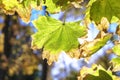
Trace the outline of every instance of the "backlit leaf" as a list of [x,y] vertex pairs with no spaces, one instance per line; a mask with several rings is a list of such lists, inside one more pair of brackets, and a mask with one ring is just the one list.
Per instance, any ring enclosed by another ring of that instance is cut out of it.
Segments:
[[118,58],[113,58],[112,61],[113,62],[116,64],[119,64],[120,66],[120,57],[116,57]]
[[120,5],[119,7],[120,1],[118,0],[96,0],[92,5],[90,12],[90,18],[96,22],[97,23],[99,23],[102,17],[106,17],[110,22],[112,18],[114,16],[115,16],[119,18],[120,18]]
[[46,3],[45,4],[47,7],[48,12],[53,13],[59,12],[60,11],[60,7],[58,7],[54,4],[52,0],[46,0]]
[[112,36],[111,34],[106,34],[103,38],[99,38],[92,40],[94,41],[86,42],[83,44],[82,45],[80,48],[80,53],[81,51],[82,56],[87,57],[85,56],[89,56],[96,52],[106,44],[107,42]]
[[112,49],[114,53],[120,56],[120,44],[116,44],[118,45],[115,45]]
[[77,38],[78,38],[85,35],[86,33],[86,28],[79,25],[79,22],[75,22],[67,23],[64,24],[60,21],[53,19],[49,17],[42,16],[38,18],[38,20],[33,21],[33,23],[38,30],[38,32],[36,32],[36,33],[32,35],[32,48],[43,48],[44,46],[43,58],[47,58],[48,60],[48,61],[52,62],[56,60],[57,58],[55,57],[58,57],[59,53],[63,51],[68,52],[71,50],[73,51],[74,49],[78,48],[79,43]]
[[113,71],[120,71],[120,57],[115,57],[117,58],[114,58],[110,61],[112,62],[114,67],[113,66]]
[[109,70],[105,70],[102,66],[98,65],[100,66],[94,65],[93,64],[92,68],[83,67],[80,71],[80,77],[79,75],[78,80],[119,80],[120,78],[117,77],[111,74],[113,73]]

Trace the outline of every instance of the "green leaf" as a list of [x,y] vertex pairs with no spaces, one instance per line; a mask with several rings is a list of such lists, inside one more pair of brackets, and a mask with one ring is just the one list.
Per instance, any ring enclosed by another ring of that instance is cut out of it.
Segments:
[[87,6],[92,6],[92,4],[97,0],[90,0]]
[[37,6],[39,6],[41,2],[41,0],[37,0]]
[[117,58],[114,58],[110,61],[112,62],[114,67],[113,66],[113,71],[120,71],[120,57],[115,57]]
[[118,58],[113,58],[112,61],[113,62],[116,64],[119,64],[120,67],[120,57],[116,57]]
[[55,4],[60,6],[67,5],[67,4],[69,0],[52,0]]
[[118,45],[115,45],[112,49],[114,53],[120,56],[120,44],[116,44]]
[[[80,80],[113,80],[112,77],[112,72],[111,72],[108,70],[106,70],[101,66],[100,65],[98,66],[94,64],[94,66],[93,64],[91,68],[83,67],[80,71],[80,76],[78,77],[81,77]],[[78,80],[79,80],[79,79],[78,78]]]
[[82,80],[113,80],[111,76],[105,71],[103,70],[99,70],[99,76],[94,76],[93,74],[89,74]]
[[56,5],[60,6],[64,6],[70,4],[72,2],[78,2],[79,3],[84,1],[82,0],[52,0]]
[[113,36],[110,34],[107,35],[100,39],[94,44],[97,46],[90,47],[89,50],[93,52],[93,53],[97,51],[101,48],[106,44],[108,40],[111,40],[109,39]]
[[117,77],[111,74],[113,73],[109,70],[105,70],[102,66],[98,65],[100,66],[94,65],[93,64],[91,68],[83,67],[80,71],[80,77],[79,75],[78,80],[119,80],[120,78]]
[[96,22],[97,23],[99,23],[102,17],[106,17],[110,22],[112,18],[114,16],[115,16],[119,18],[120,18],[120,5],[119,7],[120,1],[118,0],[97,0],[92,4],[90,12],[90,18]]
[[86,43],[85,42],[81,48],[80,46],[81,55],[82,53],[83,57],[88,57],[94,53],[96,52],[103,47],[112,36],[111,34],[106,34],[103,38],[99,38],[95,39],[92,41]]
[[62,10],[66,10],[67,9],[73,5],[73,6],[78,7],[76,6],[80,7],[80,3],[84,1],[82,0],[52,0],[54,4],[58,7],[62,8]]
[[53,13],[59,12],[60,11],[60,7],[58,7],[54,4],[52,0],[46,0],[46,3],[45,4],[47,7],[48,12]]
[[119,21],[119,18],[118,18],[114,16],[113,16],[111,20],[111,23],[115,23]]
[[[81,23],[79,22],[72,22],[63,24],[62,22],[55,19],[48,17],[42,16],[38,18],[38,20],[33,21],[33,23],[37,29],[38,31],[38,32],[32,35],[32,47],[35,48],[40,48],[44,47],[44,52],[42,53],[46,52],[47,56],[50,55],[50,56],[53,55],[54,57],[56,54],[58,58],[59,53],[63,51],[68,52],[73,49],[79,48],[78,47],[79,43],[77,38],[78,38],[85,35],[86,33],[86,28],[79,25]],[[56,57],[51,58],[53,59]],[[48,56],[47,58],[49,59]]]
[[[39,6],[40,5],[41,1],[42,0],[23,0],[21,4],[26,8],[32,6],[30,7],[35,7]],[[33,6],[33,5],[34,5],[35,6]],[[38,5],[38,4],[39,4],[39,5]]]

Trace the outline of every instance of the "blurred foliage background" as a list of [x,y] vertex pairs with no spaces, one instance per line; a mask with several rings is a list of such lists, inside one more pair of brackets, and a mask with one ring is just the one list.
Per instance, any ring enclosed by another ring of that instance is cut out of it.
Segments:
[[32,28],[28,25],[21,25],[17,15],[9,16],[9,15],[7,16],[3,14],[0,14],[0,80],[42,80],[42,63],[40,51],[42,50],[35,50],[33,51],[30,46],[31,46],[31,36],[30,36],[33,32]]

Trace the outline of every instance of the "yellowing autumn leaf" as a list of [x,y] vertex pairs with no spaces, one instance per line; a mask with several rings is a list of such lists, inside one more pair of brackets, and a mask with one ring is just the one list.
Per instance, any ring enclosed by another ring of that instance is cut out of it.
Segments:
[[[36,0],[24,0],[21,2],[17,0],[1,0],[0,7],[4,12],[4,13],[12,15],[16,12],[17,12],[20,17],[21,17],[23,21],[28,22],[29,22],[31,13],[31,9],[35,7],[36,7],[37,3]],[[33,7],[33,5],[34,5],[34,6]]]
[[98,38],[92,41],[88,42],[86,42],[80,46],[80,55],[81,53],[80,57],[88,57],[96,52],[100,49],[106,44],[109,39],[110,41],[110,39],[112,36],[112,34],[107,34],[102,38]]
[[101,31],[107,31],[109,27],[109,20],[108,22],[107,18],[103,17],[101,20],[100,24],[98,24],[97,28]]

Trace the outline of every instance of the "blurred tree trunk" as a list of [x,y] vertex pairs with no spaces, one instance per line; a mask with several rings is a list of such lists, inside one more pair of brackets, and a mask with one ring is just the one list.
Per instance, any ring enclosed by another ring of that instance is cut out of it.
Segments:
[[6,70],[0,69],[0,80],[5,80]]
[[4,38],[4,53],[8,59],[9,55],[10,57],[11,51],[11,46],[9,42],[10,40],[10,32],[9,28],[10,26],[11,16],[10,15],[6,15],[5,24],[4,29],[3,27],[3,32],[5,37]]
[[[10,33],[9,28],[10,24],[9,24],[11,20],[11,16],[10,15],[6,15],[4,23],[4,26],[2,31],[4,35],[4,49],[3,56],[4,54],[7,58],[5,59],[8,59],[11,53],[11,46],[9,42],[10,40]],[[5,78],[7,74],[7,67],[4,69],[0,69],[0,76],[1,74],[0,80],[5,80]]]
[[42,66],[43,64],[42,76],[42,80],[47,80],[47,76],[48,68],[47,60],[45,60],[47,59],[43,60]]

